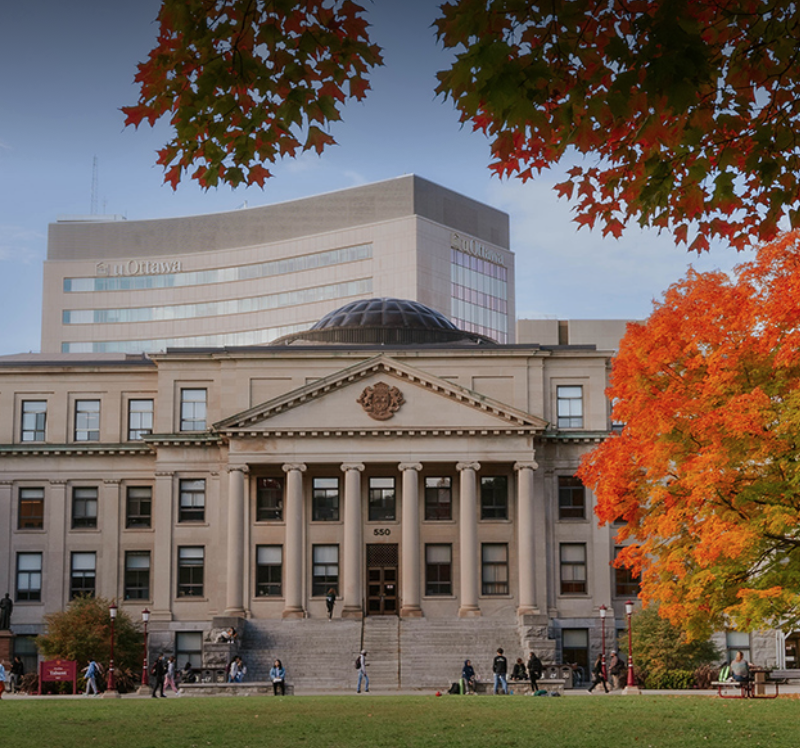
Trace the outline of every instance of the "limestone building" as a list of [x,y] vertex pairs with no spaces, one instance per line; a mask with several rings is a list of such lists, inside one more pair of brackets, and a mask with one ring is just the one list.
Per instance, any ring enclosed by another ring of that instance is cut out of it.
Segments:
[[514,342],[514,257],[509,248],[509,218],[505,213],[410,174],[390,180],[293,201],[224,213],[156,220],[104,220],[98,216],[60,220],[50,226],[44,274],[42,349],[43,353],[151,352],[173,347],[261,345],[283,335],[306,329],[326,314],[352,300],[386,296],[416,300],[444,314],[463,329],[483,333],[501,343]]

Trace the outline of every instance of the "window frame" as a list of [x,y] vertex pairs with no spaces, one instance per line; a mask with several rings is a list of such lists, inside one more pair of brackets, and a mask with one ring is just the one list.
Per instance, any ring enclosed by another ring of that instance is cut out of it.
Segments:
[[[70,567],[69,600],[73,600],[79,596],[94,598],[96,594],[97,580],[97,553],[93,551],[73,551],[70,555]],[[76,561],[82,557],[85,559],[91,559],[91,566],[76,567]]]
[[[425,543],[425,595],[432,597],[453,596],[453,556],[451,543]],[[430,557],[438,550],[445,550],[449,560],[438,561]]]
[[[640,579],[637,575],[633,574],[632,570],[626,567],[619,567],[613,566],[615,576],[614,580],[615,596],[628,599],[638,598],[641,591],[641,586]],[[625,546],[615,546],[614,551],[614,555],[615,561]]]
[[[207,427],[208,409],[208,389],[197,387],[182,387],[180,390],[180,399],[179,432],[201,432],[206,431]],[[189,393],[202,393],[202,399],[189,399]]]
[[[44,514],[45,492],[44,487],[32,486],[20,486],[18,490],[18,500],[17,504],[18,512],[18,519],[17,530],[40,530],[44,529]],[[33,507],[38,505],[38,512],[29,511],[25,509],[26,505]],[[25,494],[36,492],[39,496],[26,496]]]
[[[73,486],[71,500],[71,529],[98,529],[99,502],[99,489],[95,486]],[[79,492],[91,492],[93,495],[79,496]],[[93,504],[94,510],[93,515],[90,510]],[[77,511],[83,505],[82,512]]]
[[[192,668],[199,671],[203,668],[203,633],[192,631],[178,631],[175,635],[175,646],[176,666],[178,662],[186,663],[187,661],[191,663]],[[188,646],[188,642],[194,642],[193,646]],[[199,644],[199,648],[195,647]]]
[[[368,522],[397,522],[397,482],[394,476],[371,476],[368,480]],[[380,485],[383,481],[387,485]]]
[[[508,596],[510,592],[509,567],[509,543],[481,543],[481,596]],[[487,552],[491,549],[503,549],[504,560],[487,559]]]
[[[588,577],[587,544],[578,542],[565,542],[559,544],[560,595],[588,595]],[[565,559],[565,551],[570,548],[581,549],[583,558],[578,560]],[[580,571],[582,567],[583,579],[580,578]]]
[[[202,478],[180,478],[178,482],[178,523],[200,523],[205,522],[205,518],[207,498],[207,491],[206,480]],[[198,484],[192,488],[191,484]]]
[[577,521],[586,520],[587,499],[586,487],[577,476],[559,475],[557,479],[558,503],[558,520]]
[[[285,494],[285,476],[262,476],[256,478],[256,495],[255,518],[256,522],[283,522],[283,517]],[[271,482],[276,485],[266,485]]]
[[[340,574],[341,557],[339,544],[312,544],[312,580],[311,597],[324,597],[329,589],[333,588],[338,594]],[[318,559],[318,553],[322,553],[324,549],[335,550],[335,560]],[[324,572],[318,574],[318,570]]]
[[[100,440],[101,401],[99,398],[84,398],[80,399],[76,399],[74,405],[74,425],[73,436],[75,442],[96,442]],[[90,404],[97,407],[88,408]]]
[[[424,481],[424,521],[453,521],[453,481],[451,476],[425,476]],[[446,485],[433,485],[434,480],[439,483],[446,482]],[[440,500],[443,495],[447,497],[445,501]]]
[[[151,600],[150,592],[152,563],[151,551],[147,550],[125,550],[124,582],[124,600]],[[138,567],[129,563],[136,558],[147,558],[146,569],[144,566]]]
[[[283,553],[283,546],[279,544],[258,544],[255,550],[255,586],[254,597],[259,598],[282,598],[283,566],[284,562]],[[277,551],[279,558],[277,562],[268,562],[261,559],[262,551]]]
[[[153,433],[154,423],[154,409],[155,401],[151,398],[130,398],[127,402],[127,408],[128,422],[127,437],[128,441],[140,441],[142,437]],[[139,403],[150,403],[150,410],[134,410],[134,404]],[[147,425],[148,417],[149,415],[149,426]]]
[[[177,546],[177,599],[199,599],[204,597],[204,590],[205,546],[193,546]],[[191,552],[198,552],[200,553],[191,556]]]
[[[507,475],[492,475],[490,476],[481,476],[479,485],[480,493],[480,510],[481,520],[509,520],[509,481]],[[502,485],[495,485],[498,481]]]
[[[47,400],[34,400],[22,400],[20,408],[20,441],[23,443],[40,443],[46,441],[47,405]],[[44,407],[40,410],[34,410],[28,411],[26,406],[31,406],[36,404],[40,404]],[[31,428],[30,422],[30,416],[32,416],[33,423]],[[25,438],[32,433],[32,438]]]
[[[338,522],[340,518],[341,494],[341,485],[338,477],[317,476],[312,478],[312,521],[323,522]],[[320,485],[323,481],[335,483],[335,488],[331,485]]]
[[[152,528],[152,516],[153,490],[152,486],[143,486],[131,485],[126,487],[126,492],[125,525],[126,529],[148,529]],[[147,491],[148,495],[138,497],[132,494],[139,491]],[[145,513],[142,506],[146,501],[147,505],[147,512]]]
[[[16,555],[15,598],[15,602],[41,602],[42,598],[43,562],[43,553],[39,551],[18,551]],[[22,557],[38,558],[38,567],[34,568],[24,569],[21,566]],[[23,578],[23,574],[28,580],[28,585],[25,589],[26,595],[20,594],[23,588],[20,583]],[[38,586],[34,586],[33,582],[38,576]]]
[[[582,384],[563,384],[556,386],[556,420],[558,429],[576,429],[584,427],[584,388]],[[570,395],[569,390],[578,390],[579,396]]]

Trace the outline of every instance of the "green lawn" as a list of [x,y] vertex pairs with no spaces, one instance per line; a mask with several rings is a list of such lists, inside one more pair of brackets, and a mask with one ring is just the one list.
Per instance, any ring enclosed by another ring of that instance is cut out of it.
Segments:
[[434,696],[368,696],[231,697],[148,699],[57,699],[3,700],[0,704],[0,744],[14,748],[45,748],[101,746],[105,748],[263,748],[336,748],[343,746],[362,748],[430,747],[485,748],[708,748],[796,748],[800,743],[798,720],[800,701],[790,698],[757,701],[725,700],[713,697],[678,696],[526,698]]

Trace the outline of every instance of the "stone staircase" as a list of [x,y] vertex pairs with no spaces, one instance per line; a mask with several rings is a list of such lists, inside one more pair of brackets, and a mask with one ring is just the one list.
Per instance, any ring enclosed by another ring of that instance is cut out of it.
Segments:
[[547,616],[526,616],[520,621],[515,614],[495,617],[436,619],[416,618],[402,619],[394,616],[368,617],[363,620],[333,619],[248,620],[245,625],[239,651],[248,667],[247,681],[266,681],[274,658],[280,659],[287,671],[287,680],[299,691],[338,691],[355,689],[357,675],[353,664],[361,649],[366,649],[371,691],[422,689],[442,689],[458,678],[465,659],[470,658],[481,680],[492,680],[491,663],[498,647],[503,647],[511,664],[518,656],[527,661],[528,651],[535,650],[544,663],[554,662],[555,643],[547,637]]

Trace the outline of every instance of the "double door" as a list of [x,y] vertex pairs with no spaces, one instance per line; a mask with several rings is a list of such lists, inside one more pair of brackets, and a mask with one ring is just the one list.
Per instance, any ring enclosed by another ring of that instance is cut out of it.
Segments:
[[397,615],[399,594],[398,579],[398,544],[368,544],[366,548],[367,552],[367,616]]

